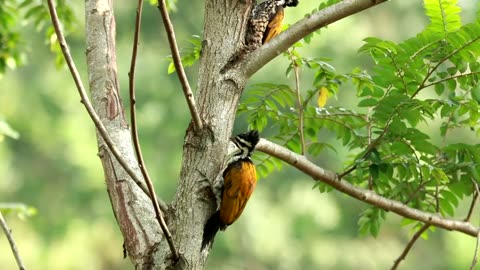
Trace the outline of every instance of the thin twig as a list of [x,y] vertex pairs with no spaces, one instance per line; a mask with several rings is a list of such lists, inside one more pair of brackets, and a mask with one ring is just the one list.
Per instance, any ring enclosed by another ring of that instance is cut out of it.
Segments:
[[[476,241],[476,245],[474,255],[470,268],[470,270],[473,270],[478,260],[478,251],[480,243],[480,230],[479,232],[476,237],[477,237]],[[473,211],[473,208],[475,204],[474,202],[477,200],[479,193],[480,195],[480,190],[478,185],[476,181],[472,179],[471,179],[475,188],[475,193],[469,212],[469,216],[466,218],[470,218],[469,217]]]
[[469,208],[469,210],[467,216],[464,220],[467,221],[469,221],[473,212],[475,206],[477,202],[478,197],[480,194],[480,190],[478,185],[476,181],[472,179],[471,180],[474,188],[474,192],[471,204]]
[[[372,107],[368,107],[368,112],[365,116],[365,120],[368,124],[367,123],[367,127],[368,145],[371,145],[372,141],[372,123],[373,122],[369,121],[370,115],[372,111]],[[368,179],[368,186],[369,190],[373,190],[373,179],[372,174],[369,174]]]
[[290,52],[289,52],[292,63],[294,69],[295,79],[295,89],[296,93],[298,110],[299,118],[299,132],[301,147],[301,154],[305,156],[305,147],[304,126],[304,111],[302,99],[300,91],[299,72],[299,68],[295,60],[296,60],[294,55]]
[[173,26],[171,22],[165,2],[165,0],[158,0],[158,8],[160,11],[167,35],[169,42],[170,48],[172,55],[173,62],[180,82],[191,114],[194,127],[195,131],[202,130],[203,126],[196,104],[193,93],[190,86],[187,78],[185,72],[181,59],[178,48],[176,40]]
[[[397,113],[400,108],[401,108],[402,104],[395,108],[395,109],[389,117],[386,122],[385,126],[382,131],[377,137],[375,140],[371,141],[367,147],[361,158],[358,160],[363,160],[367,158],[370,154],[380,143],[383,138],[387,133],[389,130],[390,126],[392,123],[394,117]],[[350,167],[350,168],[343,172],[339,174],[339,177],[342,178],[353,171],[357,168],[358,163],[356,161],[356,164]]]
[[435,192],[434,196],[435,204],[435,211],[438,213],[440,210],[439,192],[439,186],[437,181],[435,184]]
[[478,260],[478,251],[480,243],[480,231],[479,233],[476,238],[477,238],[476,241],[476,245],[473,260],[472,258],[472,262],[471,265],[469,269],[472,270],[474,269],[476,264]]
[[473,211],[477,202],[477,200],[479,193],[476,191],[474,191],[473,197],[470,205],[468,213],[464,221],[470,221],[470,219],[473,213]]
[[431,86],[445,82],[445,81],[457,79],[463,77],[472,76],[480,74],[480,72],[476,71],[478,72],[473,72],[461,74],[449,77],[433,82],[429,84],[425,84],[423,87],[423,88],[427,88]]
[[[142,190],[145,194],[149,194],[148,188],[141,184],[143,181],[139,178],[134,170],[129,166],[127,162],[122,156],[118,148],[116,147],[99,117],[96,113],[88,97],[85,89],[68,47],[62,31],[59,24],[58,16],[51,0],[48,0],[48,3],[53,25],[66,62],[68,66],[73,78],[78,91],[81,98],[81,102],[85,107],[101,136],[119,163],[134,181]],[[162,209],[168,209],[167,205],[163,201],[159,201],[160,205]]]
[[404,204],[407,205],[414,199],[420,190],[424,189],[424,188],[427,184],[431,183],[432,180],[428,180],[428,181],[421,182],[417,189],[404,201]]
[[[52,0],[48,0],[48,4],[51,17],[54,28],[65,59],[74,80],[82,102],[100,134],[112,153],[116,159],[129,175],[137,184],[142,182],[133,169],[129,165],[113,142],[107,130],[99,117],[96,113],[87,95],[87,93],[82,82],[79,74],[68,47],[64,36],[59,24],[58,16]],[[178,253],[174,247],[170,246],[171,240],[171,236],[166,227],[161,226],[162,230],[167,229],[168,234],[164,232],[165,236],[169,242],[169,245],[173,255],[173,260],[178,260]]]
[[152,182],[144,162],[138,135],[138,131],[136,117],[135,80],[135,67],[137,55],[139,35],[140,34],[142,10],[143,6],[143,0],[138,0],[138,4],[136,14],[135,28],[131,62],[129,74],[129,90],[130,98],[131,120],[131,128],[133,144],[139,167],[147,185],[149,193],[155,212],[157,221],[158,221],[162,231],[165,236],[172,253],[174,261],[178,261],[179,257],[178,253],[173,242],[172,236],[164,219],[162,211],[160,208]]
[[12,235],[11,231],[8,227],[8,226],[0,210],[0,225],[2,228],[8,240],[13,254],[15,258],[17,264],[20,270],[24,270],[26,269],[23,263],[21,258],[17,247]]
[[472,40],[462,45],[462,47],[456,49],[451,52],[442,59],[436,63],[436,64],[428,73],[425,77],[423,81],[417,89],[412,95],[410,98],[412,99],[422,90],[426,88],[426,85],[432,85],[437,82],[435,82],[431,84],[426,84],[428,80],[435,70],[446,61],[451,57],[460,51],[474,43],[479,40],[480,40],[480,35]]
[[410,250],[418,239],[422,234],[424,232],[430,227],[430,224],[426,223],[413,235],[413,236],[406,246],[404,250],[398,258],[394,261],[394,265],[392,266],[391,270],[396,270],[399,265],[406,257]]

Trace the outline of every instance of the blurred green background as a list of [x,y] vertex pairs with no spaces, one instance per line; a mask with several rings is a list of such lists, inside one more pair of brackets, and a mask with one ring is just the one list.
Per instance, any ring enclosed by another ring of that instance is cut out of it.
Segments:
[[[27,65],[8,72],[0,81],[0,114],[21,134],[18,140],[6,138],[0,144],[0,202],[22,202],[37,208],[38,214],[23,221],[14,215],[6,216],[28,269],[132,269],[131,262],[122,259],[122,237],[112,213],[97,152],[94,129],[80,101],[67,68],[56,69],[53,56],[44,44],[43,36],[29,25],[22,29],[28,39],[25,43],[29,50]],[[261,180],[242,217],[224,233],[217,236],[205,269],[389,269],[412,235],[408,227],[399,227],[400,218],[390,214],[377,239],[359,235],[357,229],[358,214],[366,208],[364,204],[336,192],[321,194],[312,189],[313,181],[295,170],[285,167]],[[139,131],[146,162],[160,196],[168,201],[173,197],[179,174],[184,133],[189,121],[189,115],[175,74],[167,75],[169,50],[157,8],[146,4],[144,10],[141,42],[137,65],[137,96]],[[420,32],[429,21],[423,14],[421,1],[397,1],[386,3],[331,25],[314,38],[313,44],[300,50],[304,56],[329,58],[339,72],[348,72],[357,66],[368,70],[373,64],[367,56],[356,53],[364,37],[371,36],[401,41]],[[476,239],[457,233],[435,230],[427,241],[420,239],[399,269],[468,269],[474,254]],[[133,0],[129,5],[117,2],[117,56],[122,94],[127,101],[128,71],[132,44],[135,4]],[[178,1],[178,12],[172,14],[180,47],[187,47],[190,35],[201,35],[203,19],[203,1]],[[83,5],[76,3],[78,29],[67,38],[86,84]],[[280,56],[252,77],[251,83],[266,82],[282,82],[293,85],[293,78],[285,78],[286,60]],[[325,137],[327,141],[338,147],[337,152],[327,151],[314,162],[331,170],[341,170],[347,154],[333,138]],[[5,237],[0,232],[0,269],[15,269],[16,265]],[[287,23],[293,23],[317,5],[317,1],[303,0],[298,8],[286,10]],[[343,87],[337,99],[330,99],[328,104],[356,108],[355,90]],[[464,22],[473,19],[476,1],[462,0]],[[245,131],[247,123],[240,117],[236,124],[235,133]],[[191,83],[195,86],[197,65],[187,69]],[[302,87],[306,89],[312,84],[308,74],[302,74]],[[478,225],[479,213],[475,210],[472,221]],[[465,212],[470,201],[464,201],[464,206]]]

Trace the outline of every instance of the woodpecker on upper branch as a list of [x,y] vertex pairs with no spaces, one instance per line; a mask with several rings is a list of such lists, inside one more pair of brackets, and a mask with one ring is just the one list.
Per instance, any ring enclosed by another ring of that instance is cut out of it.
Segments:
[[249,51],[253,51],[270,40],[281,32],[284,18],[284,7],[294,7],[298,5],[298,0],[267,0],[257,5],[252,9],[249,20],[246,41],[247,46]]
[[221,177],[214,183],[213,190],[217,200],[217,210],[208,220],[204,228],[204,232],[202,244],[202,249],[211,244],[215,236],[219,229],[223,231],[230,225],[237,220],[243,211],[247,202],[256,186],[257,179],[255,166],[250,158],[253,151],[259,140],[259,136],[258,131],[253,130],[246,133],[240,134],[231,139],[231,146],[234,148],[227,158],[228,162],[226,168],[223,172]]
[[253,7],[248,20],[247,31],[245,40],[246,44],[241,50],[236,53],[222,69],[221,73],[235,65],[239,61],[245,58],[248,53],[251,53],[262,45],[270,40],[281,32],[284,18],[284,7],[294,7],[298,5],[299,0],[267,0],[259,4],[257,4]]

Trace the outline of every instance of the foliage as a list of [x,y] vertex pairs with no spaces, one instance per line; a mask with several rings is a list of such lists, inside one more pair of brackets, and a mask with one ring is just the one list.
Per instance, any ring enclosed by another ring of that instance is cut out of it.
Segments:
[[4,119],[0,118],[0,142],[3,141],[4,137],[9,137],[14,139],[18,139],[19,137],[19,133],[10,126]]
[[[292,62],[286,71],[289,76],[295,68],[314,71],[310,89],[302,92],[302,105],[295,104],[295,91],[286,85],[266,84],[253,85],[247,92],[238,113],[248,115],[250,128],[267,129],[274,141],[284,144],[293,151],[301,153],[301,116],[303,112],[303,128],[308,154],[315,157],[327,149],[336,150],[320,140],[320,133],[325,130],[335,135],[352,155],[345,167],[344,179],[358,186],[370,189],[385,197],[400,201],[411,207],[447,216],[454,216],[460,201],[475,192],[480,179],[480,143],[449,143],[458,130],[471,130],[471,136],[478,138],[480,134],[480,65],[478,61],[480,54],[480,18],[468,24],[462,24],[459,7],[456,0],[424,0],[425,12],[431,23],[416,36],[399,43],[372,37],[366,39],[359,52],[370,56],[376,65],[369,72],[355,67],[352,72],[344,74],[339,72],[324,59],[311,59],[300,56],[295,47],[285,55]],[[351,82],[358,96],[358,108],[350,109],[339,107],[320,108],[314,100],[320,89],[326,89],[334,96],[345,87],[347,81]],[[359,221],[360,231],[377,235],[386,213],[382,210],[372,207],[362,213]],[[278,166],[264,166],[260,159],[262,175],[266,175]],[[331,190],[320,184],[315,185],[323,192]]]
[[[22,134],[20,140],[7,139],[0,143],[0,168],[3,178],[0,185],[0,195],[3,201],[22,201],[39,209],[40,214],[24,223],[13,218],[11,225],[26,263],[42,269],[82,269],[87,261],[90,269],[132,269],[129,260],[122,260],[122,236],[112,213],[96,152],[95,137],[92,125],[72,88],[71,76],[64,70],[56,72],[51,67],[52,58],[43,46],[37,35],[22,35],[34,27],[31,23],[19,31],[24,39],[21,49],[28,57],[28,67],[7,74],[0,84],[0,111],[12,126]],[[362,204],[338,194],[319,196],[308,189],[309,181],[300,175],[287,170],[271,175],[272,181],[261,181],[240,220],[217,238],[208,260],[211,269],[236,269],[243,268],[276,269],[282,268],[297,269],[387,269],[403,247],[400,242],[404,240],[403,232],[389,223],[380,227],[391,227],[378,233],[382,243],[357,238],[353,226]],[[144,153],[156,185],[161,197],[169,200],[174,193],[180,164],[183,132],[189,120],[188,110],[180,110],[177,104],[184,104],[183,96],[178,93],[178,82],[173,75],[161,80],[161,92],[157,80],[159,70],[165,71],[168,65],[167,61],[158,61],[160,54],[167,54],[158,48],[159,13],[144,8],[141,42],[147,68],[142,69],[137,80],[141,137]],[[402,269],[417,269],[419,265],[434,269],[468,269],[476,239],[441,232],[427,242],[415,247],[415,254],[411,254]],[[126,83],[136,0],[126,5],[117,5],[117,49],[126,48],[127,53],[118,54],[121,86]],[[407,18],[418,11],[414,6],[416,1],[392,1],[375,9],[375,14],[387,19],[384,26],[405,25]],[[177,5],[184,19],[175,21],[176,32],[182,36],[192,32],[201,33],[201,19],[197,1],[179,1]],[[300,52],[322,52],[320,61],[333,65],[329,60],[321,59],[335,48],[344,52],[354,41],[349,39],[341,44],[330,42],[324,45],[317,39]],[[343,96],[356,96],[348,78],[339,88],[338,98],[345,110],[366,116],[367,108],[357,109],[346,104]],[[87,74],[82,64],[84,37],[80,32],[68,38],[73,52],[82,74]],[[0,248],[0,269],[14,269],[15,264],[8,244],[4,241]],[[287,18],[298,18],[317,3],[301,2],[300,6],[288,10]],[[335,58],[335,70],[351,70],[339,68],[342,64],[362,61],[365,57],[348,58],[343,56]],[[321,143],[331,143],[341,155],[341,148],[322,132]],[[373,33],[383,28],[367,23],[360,28]],[[345,32],[327,30],[330,35],[345,41]],[[278,170],[277,164],[269,159],[265,164],[266,171]],[[301,79],[308,83],[309,68],[301,67]],[[343,22],[351,25],[357,18],[363,22],[371,21],[359,15]],[[264,82],[268,81],[270,73],[257,73],[257,79]],[[324,193],[332,188],[319,182],[315,186]],[[268,138],[273,121],[269,121],[262,134]],[[331,94],[324,111],[331,110],[334,99]],[[411,27],[401,27],[394,35],[401,36]],[[323,162],[326,152],[322,150],[315,162]],[[256,152],[254,158],[260,161],[268,157]],[[35,44],[35,53],[29,54],[30,44]],[[437,256],[427,256],[438,246],[445,247],[434,251]],[[282,73],[276,64],[270,72]],[[315,95],[310,105],[318,109]],[[449,128],[450,138],[459,134]],[[285,254],[285,246],[302,247],[291,249]],[[409,10],[410,16],[404,15],[400,8]],[[379,226],[384,220],[379,216]],[[431,127],[437,127],[436,119]],[[327,146],[327,152],[335,151]],[[473,140],[464,139],[465,144]]]
[[[14,69],[25,62],[28,49],[26,42],[25,33],[21,33],[21,28],[26,24],[32,24],[38,32],[44,29],[46,43],[50,46],[52,52],[56,53],[56,62],[58,66],[63,63],[63,59],[58,42],[57,42],[53,27],[50,22],[50,18],[47,5],[44,1],[27,0],[23,1],[17,0],[5,0],[0,3],[0,78],[5,73],[7,68]],[[68,0],[59,0],[57,3],[57,11],[67,33],[74,29],[75,21],[73,13]]]
[[37,213],[37,209],[35,208],[22,203],[0,203],[0,211],[5,214],[9,214],[12,213],[17,215],[20,219],[24,219],[31,216],[36,214]]
[[[168,10],[173,11],[177,11],[177,0],[166,0],[166,6]],[[151,0],[149,1],[151,5],[158,5],[159,0]]]
[[[189,42],[191,46],[185,49],[184,48],[183,54],[181,57],[182,64],[186,67],[192,66],[194,64],[199,60],[201,51],[202,43],[202,39],[199,35],[194,35],[189,39],[188,43]],[[170,63],[169,62],[168,70],[168,74],[175,72],[175,67],[174,65],[172,56],[169,56],[168,59]]]

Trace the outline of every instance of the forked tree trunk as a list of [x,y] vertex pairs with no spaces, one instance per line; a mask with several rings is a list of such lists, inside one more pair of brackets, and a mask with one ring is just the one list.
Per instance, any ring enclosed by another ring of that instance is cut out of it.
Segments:
[[[242,44],[246,28],[246,22],[252,4],[251,0],[207,0],[205,6],[204,35],[197,87],[197,101],[204,128],[196,133],[190,126],[186,133],[181,171],[175,198],[165,215],[176,246],[183,258],[177,266],[186,269],[202,269],[208,256],[208,252],[200,252],[204,224],[214,209],[214,202],[207,183],[220,172],[233,125],[238,102],[246,81],[246,76],[232,72],[222,75],[220,71]],[[86,21],[88,77],[93,105],[116,144],[132,167],[137,168],[128,126],[123,113],[124,109],[120,98],[115,55],[115,21],[113,11],[113,0],[86,0]],[[101,137],[97,135],[100,156],[105,173],[105,178],[114,213],[124,238],[127,251],[136,269],[163,269],[173,266],[170,249],[156,221],[152,205],[149,199],[113,157]],[[155,179],[155,181],[172,181],[172,179]],[[182,94],[179,88],[178,95]]]

